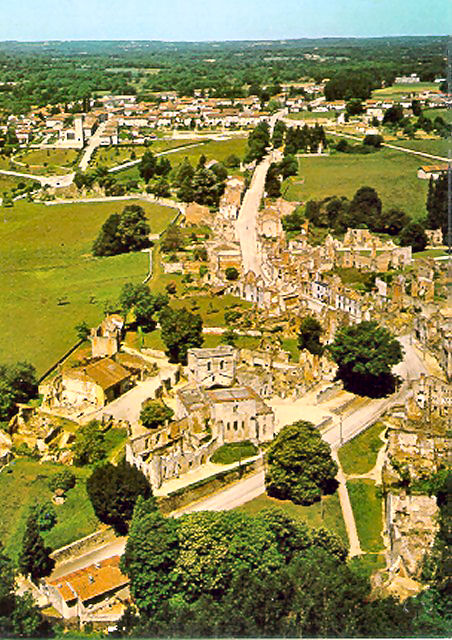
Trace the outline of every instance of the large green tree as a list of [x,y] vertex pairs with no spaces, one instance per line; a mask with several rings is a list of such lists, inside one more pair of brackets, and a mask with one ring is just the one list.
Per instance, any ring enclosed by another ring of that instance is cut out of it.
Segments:
[[337,465],[332,459],[329,445],[323,441],[319,432],[314,425],[305,421],[298,421],[293,424],[285,426],[273,440],[268,449],[267,459],[268,465],[265,482],[268,494],[278,499],[288,499],[298,504],[311,504],[319,500],[323,494],[333,492],[337,485],[335,478],[337,471]]
[[388,329],[380,326],[374,321],[365,321],[358,324],[344,327],[337,331],[333,342],[328,348],[331,356],[338,366],[337,376],[342,380],[346,389],[361,395],[368,395],[372,397],[380,397],[394,390],[395,380],[391,372],[391,368],[402,360],[403,355],[402,348],[398,340],[394,338]]
[[298,336],[298,346],[300,350],[307,349],[312,355],[321,355],[323,351],[323,346],[320,341],[320,338],[323,332],[320,322],[311,316],[308,316],[302,320],[300,324],[300,328]]
[[411,246],[413,251],[414,252],[423,251],[427,244],[427,237],[425,233],[423,225],[413,221],[407,224],[401,231],[399,236],[400,244],[403,246]]
[[43,540],[40,534],[39,527],[33,515],[28,517],[25,530],[22,541],[22,545],[19,560],[19,569],[25,576],[30,576],[32,580],[36,581],[43,577],[50,575],[56,562],[50,557],[51,549],[45,545]]
[[156,325],[156,314],[164,308],[168,303],[168,296],[161,294],[153,294],[145,284],[140,284],[126,283],[123,287],[120,294],[119,301],[122,310],[126,317],[130,311],[132,311],[137,325],[141,326],[145,331],[151,331],[155,329]]
[[159,318],[161,329],[161,337],[166,347],[166,351],[171,361],[186,364],[187,360],[187,353],[189,348],[197,347],[201,347],[203,343],[202,326],[202,320],[200,315],[189,312],[186,308],[176,309],[167,306],[160,313]]
[[142,496],[145,500],[151,500],[152,492],[149,483],[141,471],[123,460],[116,466],[110,463],[106,463],[96,467],[87,481],[87,492],[96,514],[100,521],[112,525],[118,534],[123,535],[128,531],[128,524],[132,517],[134,507],[138,497]]
[[103,225],[99,234],[93,245],[93,254],[96,256],[109,256],[133,251],[137,251],[149,246],[150,242],[149,239],[150,229],[144,209],[138,205],[129,205],[123,208],[122,214],[112,214]]

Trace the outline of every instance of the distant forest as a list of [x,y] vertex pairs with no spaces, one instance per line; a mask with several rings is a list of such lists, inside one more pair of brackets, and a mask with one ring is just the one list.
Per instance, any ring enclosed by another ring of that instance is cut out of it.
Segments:
[[439,77],[446,77],[447,37],[400,37],[396,38],[332,38],[277,41],[251,41],[186,43],[145,41],[57,41],[34,43],[0,42],[0,109],[5,113],[24,113],[33,105],[65,103],[91,98],[101,92],[138,95],[140,99],[152,99],[154,92],[175,90],[180,95],[193,95],[194,90],[208,91],[211,96],[237,98],[252,94],[266,98],[277,93],[281,84],[310,80],[339,79],[338,85],[357,86],[357,97],[368,97],[372,89],[392,83],[397,75],[417,73],[422,81],[431,81]]

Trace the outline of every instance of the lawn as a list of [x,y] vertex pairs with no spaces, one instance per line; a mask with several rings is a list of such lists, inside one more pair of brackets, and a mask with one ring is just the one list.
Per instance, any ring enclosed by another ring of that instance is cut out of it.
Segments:
[[[3,209],[3,223],[0,228],[0,263],[3,275],[0,287],[1,327],[0,361],[27,360],[34,363],[40,375],[77,340],[73,326],[84,320],[91,325],[101,321],[106,301],[116,300],[123,284],[129,281],[141,282],[148,271],[148,254],[142,252],[104,258],[94,258],[91,254],[91,246],[102,224],[111,213],[117,212],[134,201],[90,204],[71,204],[50,206],[21,202],[11,208]],[[174,216],[174,209],[148,203],[138,202],[148,214],[152,231],[160,233]]]
[[[449,140],[441,138],[437,138],[435,139],[396,140],[390,143],[401,147],[442,157],[447,159],[450,151],[450,144]],[[420,157],[417,160],[419,166],[429,163],[429,159]]]
[[362,551],[373,552],[382,551],[384,547],[382,536],[383,519],[382,514],[382,498],[377,495],[377,488],[374,482],[367,479],[361,480],[351,480],[347,482],[347,486],[353,510]]
[[[16,161],[29,165],[28,168],[23,167],[22,171],[33,173],[35,169],[42,169],[50,172],[56,168],[70,169],[78,158],[79,152],[73,149],[31,149],[15,156]],[[20,165],[18,165],[16,170],[21,171]]]
[[351,558],[348,563],[353,572],[363,577],[368,578],[375,572],[380,569],[384,569],[386,565],[386,562],[384,553],[368,553]]
[[358,188],[365,186],[375,187],[382,200],[383,208],[400,207],[416,220],[425,216],[425,205],[428,187],[428,182],[417,179],[417,171],[421,163],[418,157],[388,149],[383,150],[368,155],[352,154],[336,154],[326,157],[300,158],[299,163],[299,175],[288,183],[283,191],[285,199],[305,202],[310,199],[320,199],[333,195],[352,197]]
[[284,339],[282,344],[282,348],[290,353],[290,360],[293,362],[299,362],[300,352],[298,346],[298,338],[287,338],[289,339]]
[[[5,546],[7,552],[15,561],[19,553],[29,507],[34,503],[51,499],[52,493],[48,487],[48,479],[63,468],[63,466],[51,463],[41,463],[23,458],[18,458],[13,465],[8,466],[0,475],[0,501],[2,505],[2,517],[0,521],[0,539]],[[91,470],[72,468],[77,477],[77,485],[67,493],[67,499],[63,505],[55,506],[58,520],[56,525],[48,532],[44,533],[43,537],[48,545],[55,549],[65,545],[81,537],[88,535],[99,528],[99,522],[96,517],[86,492],[85,481]]]
[[233,307],[236,308],[247,309],[251,307],[251,303],[229,294],[221,296],[215,297],[208,295],[194,295],[189,298],[175,299],[171,300],[171,306],[178,308],[186,307],[191,312],[201,315],[205,327],[225,327],[226,323],[224,317],[224,312]]
[[424,82],[418,82],[420,83],[404,84],[396,84],[381,89],[377,89],[372,92],[372,99],[384,98],[395,99],[404,97],[411,93],[420,93],[427,90],[438,90],[438,85],[434,83]]
[[354,438],[339,449],[339,457],[341,465],[345,474],[364,474],[369,472],[375,465],[378,452],[384,444],[379,436],[385,429],[385,425],[380,422],[377,422]]
[[242,441],[244,442],[226,443],[216,450],[211,459],[212,463],[223,464],[231,464],[257,455],[257,447],[249,441]]
[[305,506],[297,505],[289,501],[284,501],[269,497],[265,493],[237,508],[236,510],[247,513],[251,515],[255,515],[264,509],[276,506],[280,508],[289,516],[299,521],[305,522],[308,526],[316,528],[324,527],[337,534],[348,547],[348,541],[339,500],[337,493],[323,498],[322,503],[318,502],[310,506]]

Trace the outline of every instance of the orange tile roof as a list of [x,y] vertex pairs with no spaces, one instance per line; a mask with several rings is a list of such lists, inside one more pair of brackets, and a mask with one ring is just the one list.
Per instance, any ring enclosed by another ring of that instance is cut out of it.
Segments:
[[100,562],[70,573],[55,580],[47,580],[48,584],[56,588],[62,597],[66,602],[71,602],[77,598],[85,602],[116,589],[129,585],[129,578],[120,572],[119,565],[120,557],[117,555]]

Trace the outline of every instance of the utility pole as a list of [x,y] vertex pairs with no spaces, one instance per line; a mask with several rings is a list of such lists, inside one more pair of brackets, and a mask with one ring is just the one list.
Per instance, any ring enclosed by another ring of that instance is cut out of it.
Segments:
[[340,431],[340,446],[342,446],[343,442],[343,417],[341,412],[340,415],[340,425],[339,423]]

